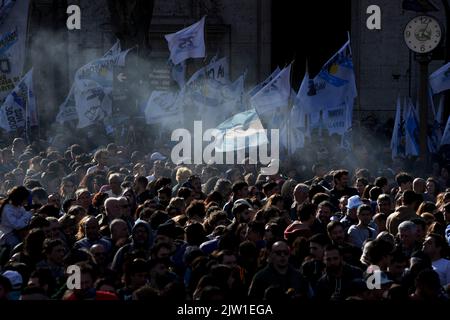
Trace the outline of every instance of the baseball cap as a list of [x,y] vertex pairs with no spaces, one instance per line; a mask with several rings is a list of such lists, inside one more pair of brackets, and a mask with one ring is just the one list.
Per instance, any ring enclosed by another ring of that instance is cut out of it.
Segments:
[[151,154],[150,159],[151,161],[155,161],[159,160],[161,161],[166,159],[166,157],[162,155],[162,154],[158,152],[155,152]]
[[349,209],[352,209],[357,208],[364,203],[361,200],[359,195],[355,195],[351,197],[348,200],[347,206],[345,206]]
[[9,271],[5,271],[3,274],[4,277],[8,278],[11,284],[12,290],[20,290],[23,283],[23,280],[21,275],[19,272],[11,270],[7,270]]

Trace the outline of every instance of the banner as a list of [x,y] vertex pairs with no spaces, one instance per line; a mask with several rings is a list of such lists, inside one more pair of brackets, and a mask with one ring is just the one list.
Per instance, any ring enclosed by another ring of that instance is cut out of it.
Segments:
[[30,70],[22,79],[13,90],[6,98],[0,109],[0,127],[9,132],[16,131],[19,129],[27,129],[27,127],[36,126],[38,125],[38,118],[35,97],[33,91],[32,70]]
[[165,39],[167,40],[170,53],[170,58],[172,62],[176,65],[185,60],[189,58],[201,58],[205,57],[204,27],[206,15],[201,20],[194,24],[175,33],[165,35]]
[[3,101],[8,94],[12,91],[20,80],[22,75],[25,59],[25,52],[29,5],[29,0],[10,1],[4,2],[0,10],[0,101]]

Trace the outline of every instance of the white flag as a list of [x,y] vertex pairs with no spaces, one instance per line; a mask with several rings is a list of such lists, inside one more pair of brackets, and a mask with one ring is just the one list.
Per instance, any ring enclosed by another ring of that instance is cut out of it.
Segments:
[[147,124],[159,124],[165,128],[170,127],[176,127],[176,124],[181,122],[183,117],[182,110],[180,110],[180,105],[178,102],[179,96],[183,92],[177,93],[169,91],[160,91],[156,90],[152,92],[145,109],[145,118]]
[[27,126],[38,126],[38,120],[35,97],[33,91],[32,70],[30,70],[15,87],[6,98],[0,109],[0,127],[9,132],[18,130],[19,129],[26,129]]
[[21,0],[19,1],[8,1],[3,4],[0,20],[0,30],[0,102],[11,92],[20,80],[23,70],[25,59],[26,40],[29,5],[29,0]]
[[251,97],[257,93],[258,92],[271,81],[278,75],[281,70],[278,66],[271,74],[271,75],[262,82],[254,87],[248,92],[248,96]]
[[430,75],[429,80],[430,86],[433,92],[433,94],[437,94],[445,90],[446,90],[450,89],[450,62],[449,62],[434,72]]
[[189,58],[200,58],[205,57],[204,27],[205,21],[205,15],[201,20],[194,24],[175,33],[165,35],[168,45],[170,52],[170,58],[175,65]]
[[285,68],[273,79],[250,99],[251,104],[258,114],[263,124],[268,129],[276,128],[280,129],[285,122],[288,114],[291,90],[290,81],[291,64]]

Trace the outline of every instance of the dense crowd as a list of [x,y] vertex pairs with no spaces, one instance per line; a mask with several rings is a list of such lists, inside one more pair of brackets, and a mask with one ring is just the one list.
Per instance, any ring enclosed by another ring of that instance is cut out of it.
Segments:
[[[157,299],[214,301],[218,300],[271,301],[279,299],[302,300],[446,300],[450,286],[449,240],[450,232],[450,182],[447,166],[436,164],[427,176],[416,176],[387,168],[368,169],[352,167],[347,171],[320,158],[310,167],[283,166],[279,173],[269,176],[261,176],[259,166],[250,164],[248,157],[239,166],[172,164],[166,152],[153,150],[149,154],[112,143],[92,151],[76,143],[62,149],[35,143],[27,146],[23,139],[17,137],[10,146],[0,149],[1,196],[0,217],[0,300],[60,299],[67,300],[140,300]],[[73,266],[80,271],[79,278],[73,277]]]

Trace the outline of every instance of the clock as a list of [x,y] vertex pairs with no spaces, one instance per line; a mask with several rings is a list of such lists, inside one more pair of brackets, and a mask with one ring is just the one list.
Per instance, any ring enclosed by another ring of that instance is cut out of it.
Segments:
[[410,20],[406,26],[404,32],[404,38],[405,42],[409,49],[417,53],[426,53],[430,52],[438,46],[440,42],[442,35],[442,31],[439,22],[433,17],[425,15],[417,16]]

